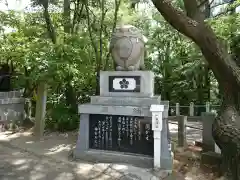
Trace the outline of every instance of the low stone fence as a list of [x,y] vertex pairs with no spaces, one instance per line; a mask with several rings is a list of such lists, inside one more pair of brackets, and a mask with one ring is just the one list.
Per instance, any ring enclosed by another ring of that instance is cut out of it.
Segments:
[[215,114],[213,113],[208,113],[204,112],[201,116],[181,116],[183,115],[177,116],[169,116],[168,119],[168,124],[172,124],[177,126],[177,144],[179,147],[183,147],[187,145],[187,139],[191,139],[193,141],[198,141],[199,136],[201,136],[201,141],[203,149],[203,151],[215,151],[215,143],[212,136],[212,124],[215,118]]
[[0,123],[4,123],[15,122],[19,123],[23,120],[24,116],[24,105],[25,101],[23,97],[22,99],[22,93],[19,91],[12,91],[8,92],[0,92]]
[[[187,121],[190,122],[201,122],[202,120],[201,116],[187,116]],[[168,116],[168,121],[178,122],[179,120],[179,118],[181,115],[177,116]]]

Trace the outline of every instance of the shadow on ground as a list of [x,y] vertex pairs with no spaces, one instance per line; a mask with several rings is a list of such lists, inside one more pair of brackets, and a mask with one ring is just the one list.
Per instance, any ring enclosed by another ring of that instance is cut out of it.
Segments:
[[[75,145],[78,133],[74,132],[70,132],[65,134],[55,133],[46,134],[44,138],[40,141],[37,141],[31,132],[25,132],[13,134],[9,132],[0,133],[0,179],[3,180],[73,180],[77,179],[82,180],[88,179],[89,180],[134,180],[131,176],[135,175],[135,180],[139,179],[146,180],[154,180],[154,178],[143,178],[144,174],[151,173],[146,169],[138,169],[128,165],[114,164],[105,164],[97,163],[95,164],[87,162],[70,162],[68,158],[69,152]],[[191,163],[186,163],[182,160],[174,160],[174,168],[175,174],[171,177],[169,177],[165,180],[184,180],[197,178],[204,179],[209,177],[197,172],[199,168],[192,165],[193,167],[187,171],[182,173],[183,169]],[[201,139],[201,132],[187,128],[188,134],[188,141],[193,141]],[[177,125],[170,126],[170,129],[172,137],[177,136]]]
[[[28,153],[28,152],[17,149],[13,149],[2,145],[0,145],[0,179],[3,180],[79,180],[109,180],[113,180],[120,179],[126,175],[120,173],[116,170],[111,166],[106,166],[105,169],[100,171],[90,164],[84,163],[78,163],[78,165],[73,165],[60,162],[54,160]],[[111,171],[112,174],[107,173]],[[119,173],[118,176],[115,175]]]
[[128,176],[140,177],[142,176],[144,180],[151,180],[152,175],[148,169],[144,169],[131,166],[132,165],[116,164],[95,163],[80,161],[72,162],[68,160],[69,151],[74,147],[77,140],[77,135],[75,132],[71,132],[63,134],[57,133],[51,133],[47,135],[40,141],[35,139],[31,132],[25,132],[13,134],[9,132],[0,133],[0,161],[1,163],[0,180],[16,180],[20,179],[27,180],[70,180],[74,179],[85,180],[85,179],[98,180],[134,180]]
[[65,160],[67,160],[68,155],[70,151],[70,150],[74,148],[77,141],[77,133],[75,132],[63,133],[50,133],[45,135],[41,140],[37,140],[32,134],[32,132],[19,132],[12,134],[14,133],[8,132],[4,132],[0,133],[0,142],[8,142],[17,147],[28,150],[28,149],[34,152],[35,153],[58,158]]

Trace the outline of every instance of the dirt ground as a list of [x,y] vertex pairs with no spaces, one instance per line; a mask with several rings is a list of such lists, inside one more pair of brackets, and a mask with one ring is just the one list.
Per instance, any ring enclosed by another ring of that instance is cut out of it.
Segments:
[[200,163],[201,155],[201,148],[194,146],[188,146],[190,147],[184,149],[182,148],[177,148],[174,154],[174,172],[175,172],[182,175],[187,180],[201,180],[205,179],[212,180],[222,180],[223,178],[224,177],[220,177],[220,172],[216,171],[216,167],[207,165],[204,165]]
[[80,179],[84,180],[87,178],[82,177],[74,172],[72,168],[67,165],[57,163],[53,161],[49,161],[49,160],[45,158],[41,158],[23,151],[20,151],[17,149],[10,148],[2,145],[0,145],[0,179],[3,180],[64,180],[69,180]]
[[[0,160],[1,164],[0,171],[0,180],[10,180],[25,179],[29,180],[38,179],[31,175],[35,170],[38,175],[40,173],[36,169],[40,168],[41,173],[47,175],[47,179],[51,180],[55,179],[59,179],[58,176],[65,180],[78,179],[84,180],[84,178],[81,174],[72,173],[74,168],[64,164],[60,165],[49,160],[40,158],[31,154],[25,153],[27,152],[18,154],[18,150],[14,149],[6,149],[7,147],[0,146]],[[177,148],[174,154],[174,164],[173,175],[165,180],[171,180],[175,179],[180,180],[201,180],[205,179],[212,180],[223,180],[219,176],[217,172],[214,172],[214,168],[204,165],[200,165],[200,149],[191,145],[187,149]],[[59,144],[63,144],[63,139],[65,144],[66,140],[70,143],[64,147],[73,146],[77,138],[77,132],[61,133],[56,133],[47,132],[44,137],[45,141],[41,142],[42,143],[33,142],[33,136],[29,130],[25,130],[22,134],[28,132],[28,135],[22,136],[17,136],[14,134],[8,135],[8,138],[14,137],[10,141],[15,143],[15,145],[20,147],[25,143],[29,150],[36,148],[38,153],[41,148],[46,156],[52,156],[58,153],[53,154],[54,148],[49,146],[51,143],[55,147],[60,147]],[[22,170],[13,165],[15,161],[19,163],[20,162],[25,162],[21,164]],[[67,159],[68,152],[64,154],[59,154],[63,158]],[[60,148],[56,148],[56,152]],[[49,154],[49,148],[51,151]],[[69,147],[68,149],[66,151],[69,151]],[[98,178],[101,179],[105,178]]]

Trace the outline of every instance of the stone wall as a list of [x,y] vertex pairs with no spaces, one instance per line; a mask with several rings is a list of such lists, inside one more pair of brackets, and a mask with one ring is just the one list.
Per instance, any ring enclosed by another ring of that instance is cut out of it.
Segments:
[[4,122],[4,123],[9,121],[19,121],[23,120],[24,114],[24,103],[25,101],[23,97],[22,99],[22,93],[19,91],[11,91],[9,92],[0,92],[0,122]]

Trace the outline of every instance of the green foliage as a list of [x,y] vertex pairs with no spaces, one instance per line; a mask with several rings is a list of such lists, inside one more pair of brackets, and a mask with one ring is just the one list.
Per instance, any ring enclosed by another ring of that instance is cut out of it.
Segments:
[[[109,40],[115,25],[119,23],[132,24],[141,29],[144,34],[148,39],[148,43],[146,44],[147,54],[145,61],[147,68],[151,70],[156,74],[155,93],[161,95],[163,100],[169,100],[171,104],[180,103],[180,105],[187,105],[192,101],[198,104],[203,104],[207,101],[217,104],[219,100],[218,97],[218,85],[207,64],[195,44],[168,25],[150,4],[146,3],[140,8],[134,10],[129,8],[129,1],[123,1],[119,0],[111,1],[107,0],[89,1],[71,1],[70,17],[67,22],[63,18],[63,14],[59,9],[63,9],[64,2],[55,0],[49,2],[53,9],[49,12],[51,21],[55,31],[57,40],[55,44],[51,42],[47,28],[46,20],[41,10],[33,12],[18,12],[14,11],[4,12],[0,12],[0,63],[12,62],[14,66],[14,70],[16,77],[13,82],[15,88],[20,89],[25,88],[25,97],[32,98],[37,85],[39,81],[45,81],[48,85],[48,102],[46,120],[46,127],[55,130],[64,131],[71,130],[78,127],[77,104],[89,102],[90,96],[95,94],[97,85],[96,72],[102,70],[112,70],[112,64],[111,57],[109,53]],[[224,40],[229,47],[229,52],[238,52],[240,48],[239,24],[240,20],[238,14],[234,14],[211,19],[207,22],[212,26],[218,35],[219,39]],[[175,5],[183,9],[183,1],[175,1]],[[31,2],[38,7],[44,1],[35,0]],[[70,23],[70,34],[65,29],[64,23]],[[12,28],[7,33],[3,30],[7,28]],[[137,5],[143,5],[139,1]],[[118,3],[119,9],[116,8]]]
[[64,132],[74,130],[79,127],[79,116],[71,111],[71,109],[60,103],[61,104],[57,104],[51,109],[52,110],[48,109],[46,116],[45,124],[46,128],[51,130]]

